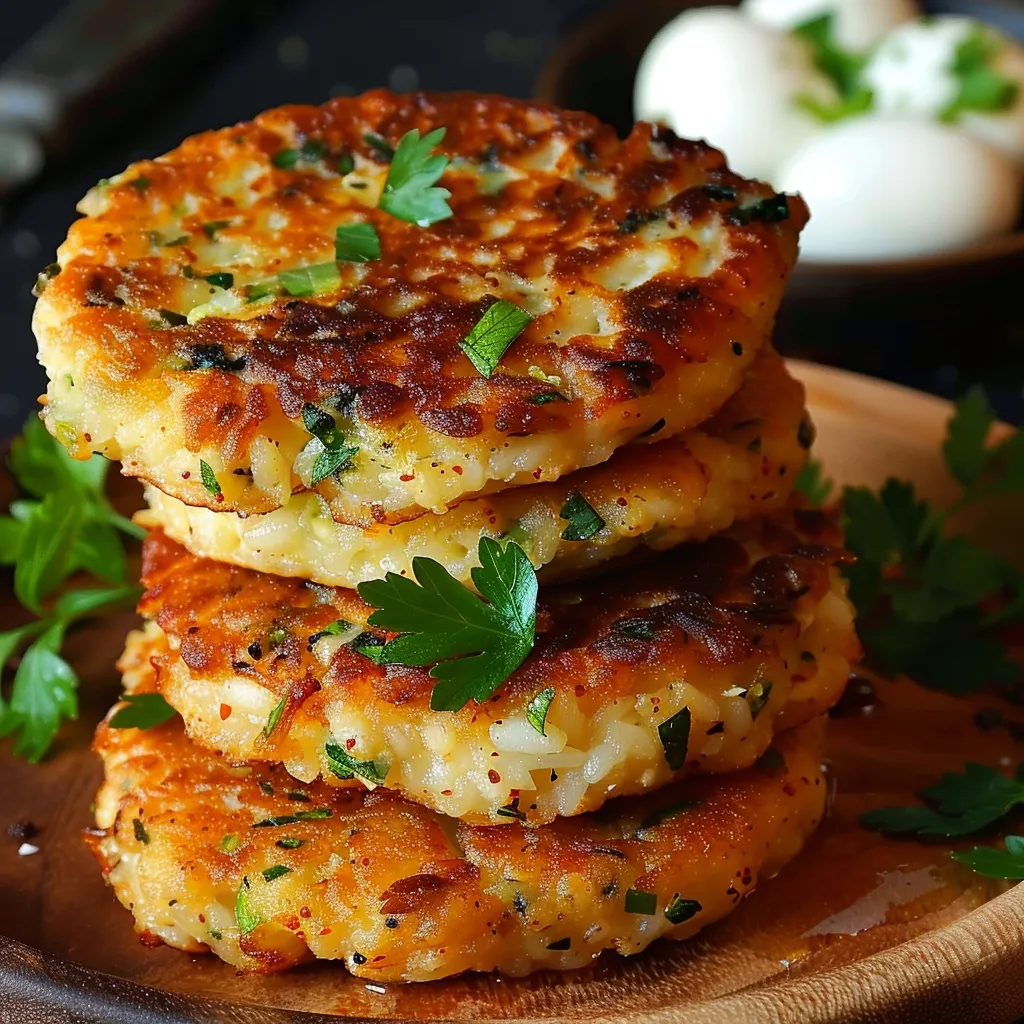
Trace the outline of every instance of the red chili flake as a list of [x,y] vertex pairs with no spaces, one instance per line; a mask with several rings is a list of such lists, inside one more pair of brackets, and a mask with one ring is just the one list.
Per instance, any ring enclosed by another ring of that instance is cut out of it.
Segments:
[[628,506],[628,500],[624,497],[619,497],[617,500],[617,504],[622,507]]
[[352,750],[356,746],[356,742],[355,738],[350,738],[346,740],[346,750]]
[[488,772],[489,781],[493,784],[496,784],[500,782],[501,778],[499,774],[496,770],[492,769]]
[[493,752],[492,753],[490,756],[495,757],[499,756],[499,755],[497,751]]
[[308,907],[304,906],[299,911],[300,916],[307,919],[311,917],[311,912]]
[[463,468],[458,465],[452,465],[452,471],[459,475],[463,475]]
[[542,475],[542,469],[539,468],[534,471],[532,475],[536,480],[540,480]]
[[580,683],[575,686],[575,695],[578,697],[582,697],[586,692],[586,687]]
[[231,715],[233,710],[231,706],[222,702],[219,709],[220,719],[223,721],[228,719]]
[[190,479],[191,475],[191,471],[184,471],[181,475],[182,479],[186,480]]
[[306,940],[306,936],[304,932],[300,930],[296,934],[296,936],[299,940],[304,941]]
[[200,913],[198,916],[198,919],[200,923],[205,923],[206,919],[204,914]]
[[403,482],[409,482],[415,478],[415,474],[402,474],[399,479]]
[[447,797],[452,795],[452,791],[449,789],[442,791],[442,796],[446,796]]
[[225,499],[223,493],[218,493],[216,496],[216,500],[218,503],[222,503]]
[[370,860],[368,857],[364,857],[361,862],[362,866],[366,867],[370,865]]
[[331,927],[324,927],[319,934],[322,936],[330,935],[331,931]]

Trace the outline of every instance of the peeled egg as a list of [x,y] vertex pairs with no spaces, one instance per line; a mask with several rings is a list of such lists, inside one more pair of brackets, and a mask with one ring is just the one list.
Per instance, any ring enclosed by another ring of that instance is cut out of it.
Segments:
[[732,168],[745,176],[770,179],[787,156],[821,127],[794,102],[802,93],[826,104],[836,98],[832,84],[814,68],[807,46],[802,40],[761,27],[735,8],[709,7],[686,11],[655,35],[639,64],[634,100],[637,119],[665,122],[682,136],[703,138],[724,151]]
[[782,31],[788,31],[802,24],[828,14],[833,14],[833,31],[838,45],[855,52],[869,49],[896,26],[915,17],[918,12],[913,0],[743,0],[741,7],[752,20],[766,27]]
[[868,261],[909,258],[959,249],[1012,229],[1022,206],[1019,180],[1011,162],[981,142],[946,125],[914,118],[866,116],[843,122],[807,142],[782,169],[776,183],[781,190],[801,192],[810,207],[811,219],[801,238],[802,256],[815,261]]
[[1024,170],[1024,48],[996,30],[973,19],[949,16],[915,20],[894,30],[880,45],[864,69],[863,81],[873,92],[875,110],[885,113],[915,114],[935,118],[942,117],[958,97],[962,85],[955,69],[959,48],[978,34],[990,41],[995,52],[986,65],[988,69],[1009,80],[1018,83],[1017,94],[1011,106],[1003,110],[983,111],[965,110],[957,115],[954,123],[966,131],[984,140],[1012,159]]

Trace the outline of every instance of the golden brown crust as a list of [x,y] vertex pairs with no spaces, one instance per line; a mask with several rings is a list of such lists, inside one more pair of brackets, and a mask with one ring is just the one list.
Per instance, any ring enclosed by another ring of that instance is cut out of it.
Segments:
[[[282,761],[299,778],[331,777],[325,744],[343,744],[352,757],[383,766],[385,785],[452,815],[475,821],[501,821],[510,807],[533,825],[594,809],[611,796],[655,788],[676,776],[666,762],[658,727],[686,706],[691,723],[683,771],[725,772],[751,764],[768,746],[781,715],[790,727],[827,708],[841,693],[857,648],[851,610],[835,564],[846,559],[835,524],[817,512],[785,512],[740,526],[700,544],[685,545],[645,563],[620,562],[607,575],[542,591],[536,647],[522,667],[484,705],[471,702],[455,713],[430,710],[431,679],[426,669],[377,665],[341,640],[317,637],[339,618],[360,630],[371,612],[351,590],[323,588],[198,559],[157,532],[145,544],[142,611],[165,634],[136,641],[151,645],[160,691],[185,716],[192,738],[239,759]],[[545,740],[527,724],[524,709],[535,693],[553,690]],[[267,736],[264,727],[274,707],[280,720]]]
[[[140,162],[89,195],[59,254],[60,273],[46,284],[35,314],[41,357],[51,377],[46,423],[81,456],[98,449],[176,497],[211,508],[266,512],[283,498],[251,484],[252,442],[262,435],[291,454],[308,439],[300,418],[304,402],[336,409],[362,449],[352,471],[318,485],[340,522],[393,521],[507,484],[547,479],[598,461],[664,418],[671,434],[706,419],[738,387],[743,370],[767,336],[807,213],[801,200],[790,196],[784,220],[741,223],[735,213],[773,195],[769,188],[729,173],[719,152],[651,125],[639,124],[625,142],[589,115],[474,94],[396,96],[381,90],[315,107],[282,107],[250,123],[196,136],[157,160]],[[454,216],[423,229],[374,208],[388,168],[365,134],[375,132],[394,145],[406,131],[447,127],[442,150],[453,159],[441,183],[451,191]],[[234,275],[232,295],[278,271],[333,259],[333,228],[354,221],[370,221],[381,235],[382,260],[341,264],[341,288],[323,296],[233,303],[191,324],[178,324],[195,306],[229,295],[205,283],[211,272]],[[488,381],[475,372],[458,344],[496,297],[528,307],[536,316]],[[309,140],[325,146],[324,157],[283,170],[271,162],[276,152]],[[199,457],[216,470],[223,495],[209,495],[198,478]],[[558,455],[531,451],[522,438],[549,439]],[[162,444],[132,428],[134,420],[167,433]],[[335,171],[342,154],[352,154],[356,171],[344,177]],[[554,389],[569,399],[534,404]],[[502,178],[499,192],[487,187],[488,174]]]
[[[820,771],[822,723],[817,721],[779,737],[774,754],[741,774],[687,781],[642,799],[619,800],[601,812],[528,831],[516,823],[490,828],[466,826],[401,800],[393,794],[298,784],[266,767],[239,768],[190,744],[175,723],[144,732],[99,727],[96,743],[107,773],[96,803],[99,832],[88,839],[120,901],[133,910],[139,932],[192,952],[209,950],[247,971],[279,971],[313,957],[343,960],[352,973],[378,981],[427,980],[471,970],[498,970],[518,976],[543,967],[565,969],[581,966],[609,948],[629,956],[662,935],[683,939],[731,911],[758,883],[795,855],[823,816],[826,789]],[[244,887],[246,934],[239,929],[236,900]],[[697,905],[675,905],[676,923],[666,913],[678,896]],[[294,820],[312,810],[312,820]]]

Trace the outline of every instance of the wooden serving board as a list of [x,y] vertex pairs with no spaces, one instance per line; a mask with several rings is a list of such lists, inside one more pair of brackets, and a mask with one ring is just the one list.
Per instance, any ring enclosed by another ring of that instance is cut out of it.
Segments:
[[[834,790],[829,817],[803,854],[723,921],[686,943],[663,942],[630,959],[607,954],[585,971],[514,979],[478,975],[414,986],[368,984],[330,963],[272,976],[243,975],[214,958],[143,946],[133,932],[131,916],[116,903],[80,838],[101,773],[89,750],[90,731],[120,691],[112,666],[134,617],[126,614],[73,633],[66,648],[83,681],[80,719],[63,731],[51,757],[39,767],[12,758],[9,744],[0,745],[0,1021],[16,1024],[69,1021],[105,1022],[192,1021],[247,1024],[329,1020],[616,1021],[686,1024],[870,1021],[1001,1024],[1024,1014],[1024,889],[978,878],[948,858],[948,845],[888,840],[858,828],[855,818],[869,807],[904,801],[944,770],[958,770],[967,759],[1015,766],[1024,756],[1024,709],[1001,706],[990,697],[954,698],[902,682],[865,680],[849,691],[831,724],[827,761]],[[890,473],[912,478],[929,498],[950,493],[938,450],[950,409],[945,403],[897,387],[808,364],[793,364],[805,381],[820,434],[817,453],[836,482],[878,484]],[[1021,728],[983,730],[972,720],[978,709],[996,706]],[[1015,514],[1008,525],[986,521],[986,537],[1008,551],[1018,544]],[[4,579],[0,596],[0,629],[15,624],[20,614]],[[4,834],[29,828],[40,853],[19,857],[20,836]],[[0,484],[0,502],[10,497],[10,481]]]

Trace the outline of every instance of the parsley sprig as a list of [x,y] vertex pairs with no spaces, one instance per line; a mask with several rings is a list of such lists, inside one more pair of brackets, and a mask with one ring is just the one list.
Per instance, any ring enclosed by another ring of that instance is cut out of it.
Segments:
[[[938,783],[922,791],[921,795],[928,805],[883,807],[863,814],[860,819],[862,825],[873,830],[894,833],[912,833],[924,837],[959,837],[968,835],[991,826],[1024,804],[1024,765],[1020,766],[1012,779],[994,769],[981,764],[971,763],[966,765],[963,773],[945,773]],[[1024,837],[1008,834],[1004,839],[1004,851],[984,845],[952,852],[951,857],[982,876],[1003,879],[1024,879]]]
[[808,44],[816,67],[834,84],[838,98],[830,102],[823,102],[812,96],[805,94],[797,97],[796,102],[804,110],[825,124],[866,112],[872,105],[872,93],[861,81],[861,74],[866,63],[865,56],[847,50],[838,43],[834,29],[835,14],[830,12],[811,19],[795,27],[793,32]]
[[[21,654],[8,695],[0,691],[0,735],[15,735],[15,753],[37,762],[46,753],[63,719],[77,717],[77,673],[59,654],[66,634],[78,620],[135,600],[139,589],[129,584],[123,537],[142,538],[143,531],[113,509],[103,490],[109,463],[98,455],[84,462],[71,459],[34,416],[12,445],[8,465],[26,497],[12,502],[7,516],[0,516],[0,564],[13,566],[15,595],[36,617],[28,623],[0,633],[0,671]],[[106,585],[92,589],[66,590],[64,584],[78,573],[89,573]]]
[[535,570],[523,550],[515,543],[502,544],[486,537],[480,539],[478,550],[480,565],[470,572],[479,595],[453,578],[438,561],[421,556],[412,560],[415,580],[389,572],[384,579],[359,584],[359,597],[377,609],[369,619],[371,625],[402,634],[382,647],[381,663],[432,668],[430,673],[436,680],[430,699],[433,711],[456,711],[471,700],[486,701],[523,662],[534,645],[538,586]]
[[451,194],[447,189],[435,186],[449,163],[448,156],[431,152],[444,138],[446,130],[442,126],[421,137],[418,129],[412,129],[403,136],[393,154],[382,194],[378,204],[380,208],[394,217],[425,227],[451,217],[453,213],[447,201]]
[[[877,494],[865,487],[846,487],[842,497],[847,546],[857,555],[857,563],[847,568],[851,597],[858,611],[858,632],[872,660],[887,674],[906,674],[927,685],[961,694],[987,684],[1009,684],[1020,680],[1021,668],[1010,659],[999,635],[1001,626],[1024,617],[1024,580],[1014,568],[994,554],[949,529],[953,517],[995,495],[1024,492],[1024,434],[1015,434],[994,447],[986,444],[996,417],[982,388],[976,386],[957,403],[943,447],[947,468],[962,490],[956,502],[944,509],[921,500],[912,484],[890,478]],[[819,469],[802,475],[806,495],[817,504],[827,496]]]

